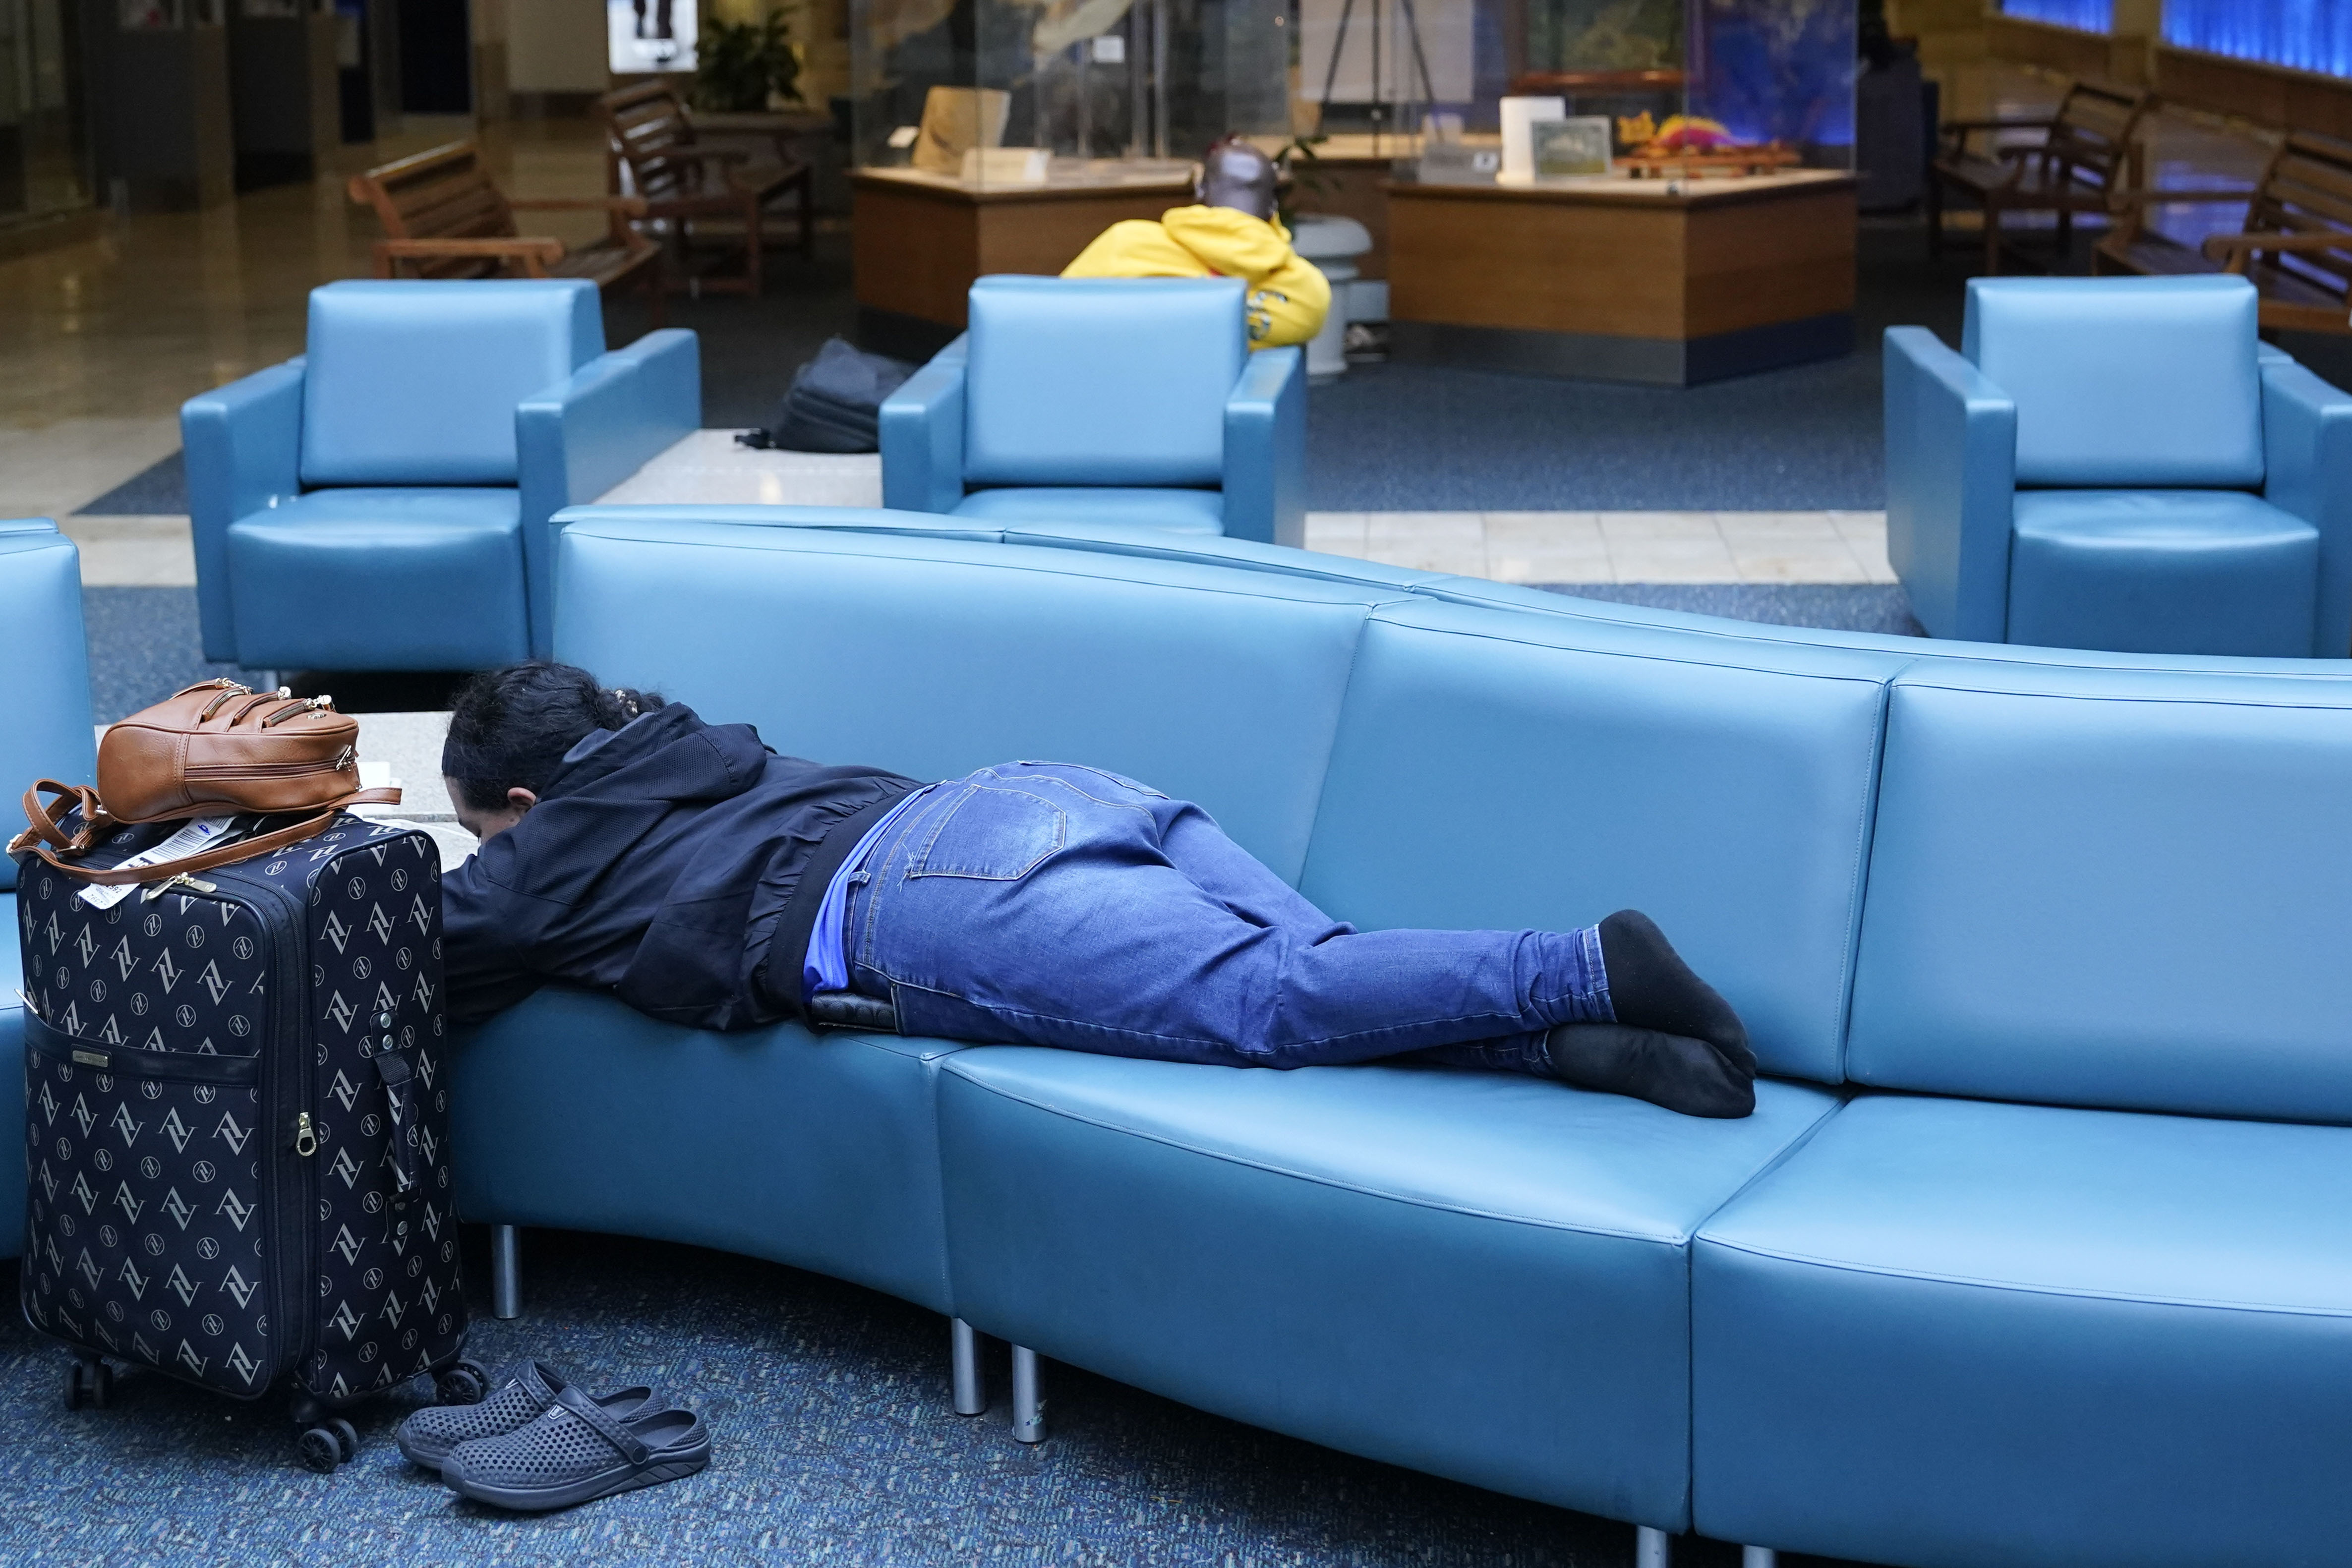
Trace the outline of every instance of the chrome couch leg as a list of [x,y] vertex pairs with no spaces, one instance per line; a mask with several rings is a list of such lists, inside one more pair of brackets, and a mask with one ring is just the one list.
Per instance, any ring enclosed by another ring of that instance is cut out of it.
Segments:
[[951,1358],[954,1412],[968,1416],[984,1414],[987,1406],[984,1376],[979,1360],[977,1333],[971,1325],[960,1318],[951,1318]]
[[1031,1348],[1013,1346],[1013,1435],[1018,1441],[1030,1444],[1042,1442],[1045,1437],[1044,1401],[1040,1395],[1036,1354]]
[[1635,1535],[1634,1568],[1669,1568],[1669,1537],[1664,1531],[1656,1528],[1637,1526]]
[[1773,1549],[1745,1544],[1742,1548],[1741,1568],[1778,1568],[1777,1550]]
[[511,1225],[493,1225],[492,1229],[492,1306],[494,1316],[501,1320],[513,1320],[520,1315],[519,1236],[518,1228]]

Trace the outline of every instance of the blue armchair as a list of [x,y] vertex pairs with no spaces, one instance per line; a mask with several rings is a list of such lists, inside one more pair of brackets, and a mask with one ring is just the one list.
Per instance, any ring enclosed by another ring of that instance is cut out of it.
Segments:
[[2139,653],[2344,657],[2352,653],[2352,399],[2256,339],[2257,291],[2242,277],[1979,279],[1969,283],[1963,350],[1956,354],[1923,328],[1892,329],[1884,347],[1888,553],[1920,622],[1935,637]]
[[[94,779],[95,746],[78,550],[47,518],[0,520],[0,667],[9,671],[13,683],[9,723],[0,728],[0,786],[11,802],[25,785],[44,777],[85,783]],[[0,937],[0,1082],[5,1087],[7,1125],[22,1125],[24,1104],[22,980],[15,891],[19,873],[15,861],[0,856],[0,913],[8,929]],[[0,1214],[22,1216],[26,1201],[26,1161],[16,1158],[0,1162]],[[21,1254],[24,1226],[0,1227],[0,1259]]]
[[584,280],[340,281],[311,292],[307,354],[188,401],[182,412],[205,656],[254,669],[480,669],[552,649],[552,513],[599,495],[700,424],[698,340],[688,330],[654,331],[622,350],[604,351],[597,288]]
[[1247,350],[1242,283],[1225,279],[1073,279],[1003,276],[980,278],[969,292],[969,330],[906,382],[879,413],[885,507],[1000,521],[1118,523],[1295,546],[1304,545],[1306,376],[1299,349]]

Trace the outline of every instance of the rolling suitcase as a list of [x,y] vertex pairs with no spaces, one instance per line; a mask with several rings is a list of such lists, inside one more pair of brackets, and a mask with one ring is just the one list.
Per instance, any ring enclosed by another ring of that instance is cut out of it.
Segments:
[[[302,1462],[326,1471],[356,1454],[356,1433],[336,1408],[431,1374],[445,1402],[478,1401],[488,1380],[461,1353],[467,1330],[447,1155],[447,1052],[441,998],[439,869],[428,834],[342,814],[325,831],[254,858],[152,883],[96,887],[24,856],[17,894],[25,987],[28,1201],[19,1296],[28,1322],[78,1352],[65,1392],[68,1406],[107,1403],[113,1361],[142,1364],[238,1399],[289,1388]],[[119,830],[79,862],[94,869],[118,865],[190,831],[165,823]],[[245,817],[229,825],[253,837],[295,819]]]

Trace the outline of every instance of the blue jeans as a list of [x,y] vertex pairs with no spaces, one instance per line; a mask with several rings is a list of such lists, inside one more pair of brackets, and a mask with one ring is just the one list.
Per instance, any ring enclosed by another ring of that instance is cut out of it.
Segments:
[[1097,768],[1024,761],[991,768],[936,788],[893,822],[852,876],[845,943],[853,988],[895,1001],[905,1031],[974,1041],[1015,1042],[1190,1062],[1282,1067],[1354,1062],[1444,1047],[1441,1061],[1540,1071],[1544,1032],[1557,1024],[1612,1019],[1596,929],[1570,933],[1396,930],[1362,933],[1330,919],[1229,839],[1202,810]]

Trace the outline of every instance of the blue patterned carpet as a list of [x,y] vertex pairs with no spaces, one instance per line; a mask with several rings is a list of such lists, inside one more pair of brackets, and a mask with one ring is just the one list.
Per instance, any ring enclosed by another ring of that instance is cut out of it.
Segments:
[[[472,1230],[467,1265],[478,1301],[473,1354],[491,1364],[535,1354],[605,1387],[650,1379],[682,1392],[713,1426],[715,1461],[703,1475],[550,1516],[515,1519],[461,1501],[401,1459],[391,1436],[423,1389],[350,1412],[365,1445],[360,1458],[329,1478],[299,1468],[279,1402],[237,1406],[150,1374],[121,1374],[112,1408],[66,1412],[58,1396],[68,1355],[10,1317],[0,1339],[0,1557],[12,1564],[666,1564],[1052,1565],[1055,1568],[1619,1568],[1632,1558],[1628,1528],[1371,1463],[1247,1427],[1048,1363],[1045,1373],[1052,1437],[1034,1450],[1011,1440],[1003,1350],[991,1346],[992,1412],[960,1419],[948,1404],[945,1320],[891,1298],[779,1266],[676,1246],[560,1233],[525,1233],[526,1316],[505,1324],[480,1314],[486,1235]],[[1729,1568],[1738,1554],[1717,1542],[1678,1542],[1676,1568]]]

